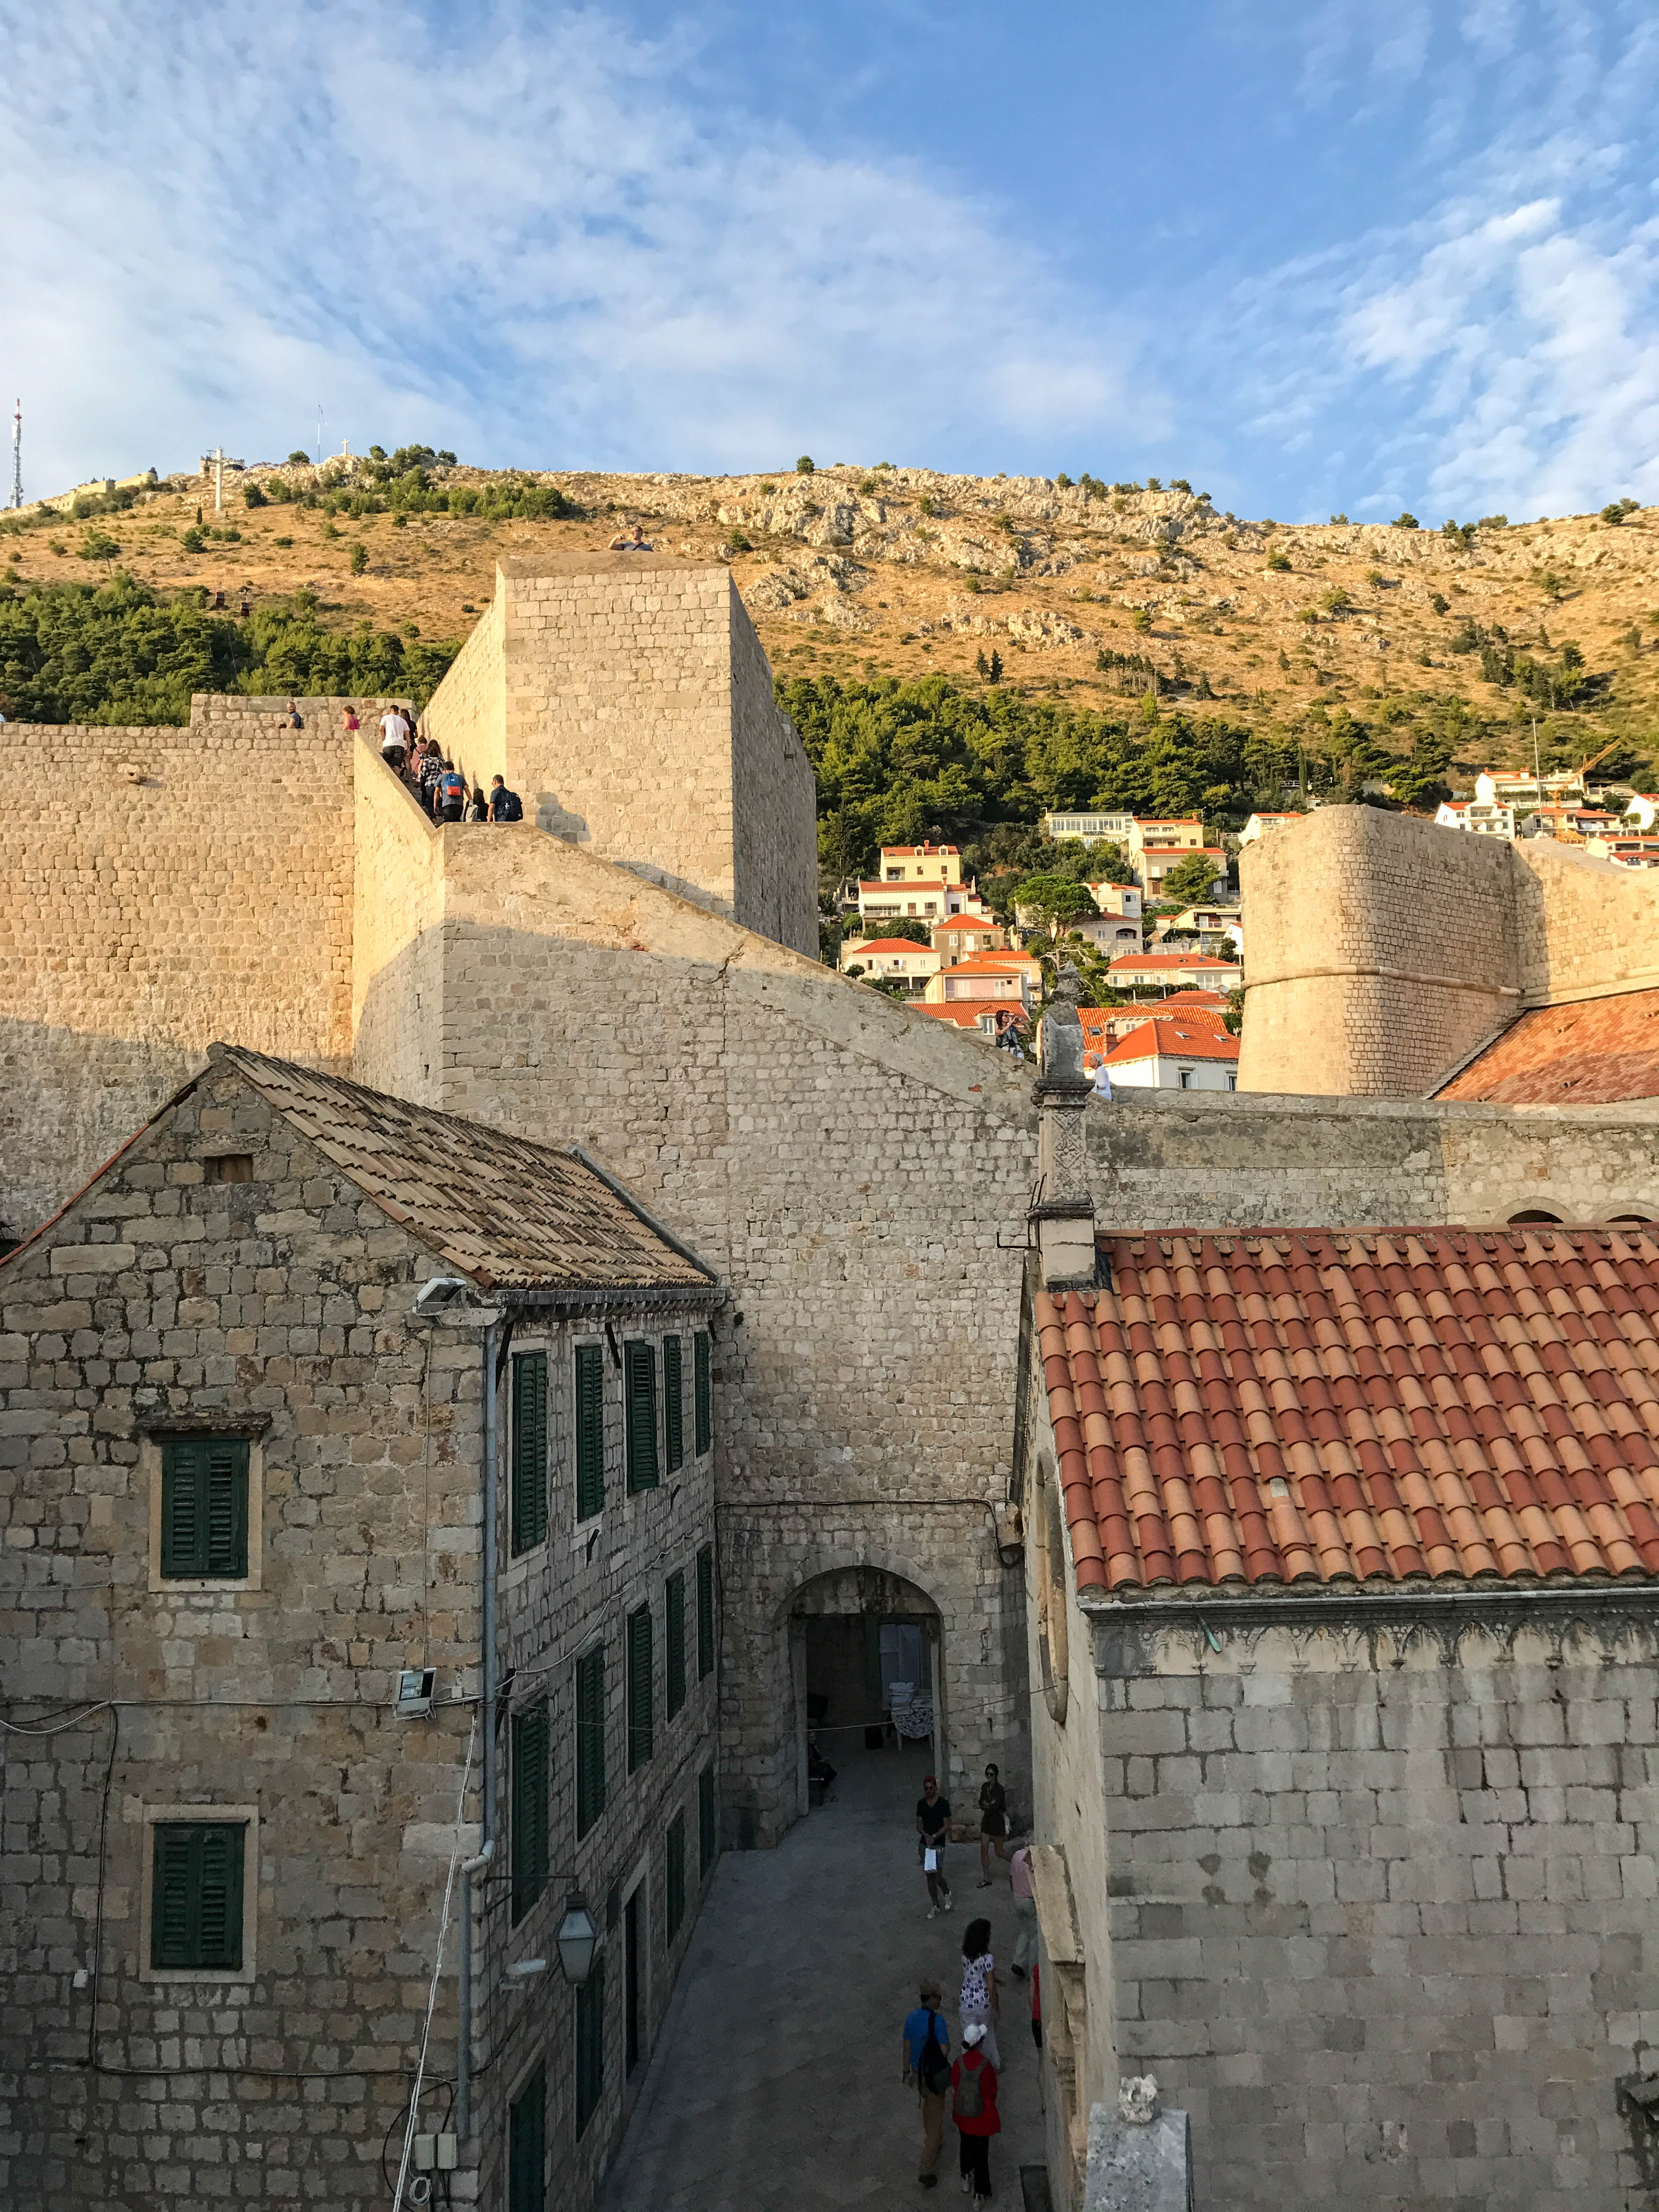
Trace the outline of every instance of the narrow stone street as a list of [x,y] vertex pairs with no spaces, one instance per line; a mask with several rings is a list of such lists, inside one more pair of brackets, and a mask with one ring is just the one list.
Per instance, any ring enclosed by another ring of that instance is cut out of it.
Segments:
[[603,2212],[818,2212],[818,2208],[902,2208],[959,2198],[956,2132],[947,2116],[939,2191],[923,2192],[915,2179],[921,2136],[915,2094],[900,2087],[900,2029],[922,1975],[931,1971],[942,1988],[956,2051],[962,1929],[977,1913],[988,1918],[1005,1988],[1001,2023],[1003,2131],[992,2146],[992,2177],[999,2204],[1020,2206],[1019,2166],[1042,2165],[1042,2125],[1027,1985],[1006,1976],[1017,1926],[1005,1867],[993,1888],[978,1889],[978,1846],[952,1846],[945,1860],[956,1909],[929,1922],[925,1881],[917,1863],[913,1810],[928,1762],[922,1753],[833,1752],[841,1768],[835,1801],[799,1822],[775,1850],[726,1854],[720,1864],[628,2136],[601,2199]]

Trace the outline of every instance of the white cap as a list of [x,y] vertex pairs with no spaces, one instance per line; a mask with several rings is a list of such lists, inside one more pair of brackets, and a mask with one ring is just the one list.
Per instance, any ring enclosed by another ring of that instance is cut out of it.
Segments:
[[963,2032],[963,2040],[968,2047],[974,2047],[984,2039],[989,2031],[983,2023],[975,2022],[965,2027]]

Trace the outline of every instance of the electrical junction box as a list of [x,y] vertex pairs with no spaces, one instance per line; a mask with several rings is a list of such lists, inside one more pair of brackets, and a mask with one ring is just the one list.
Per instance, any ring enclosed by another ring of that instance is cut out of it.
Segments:
[[436,2139],[431,2133],[416,2133],[413,2143],[413,2163],[416,2171],[423,2172],[434,2170],[436,2158],[435,2146]]
[[432,1708],[435,1683],[435,1669],[428,1668],[401,1670],[398,1677],[394,1708],[397,1717],[422,1717],[429,1714]]
[[438,2170],[447,2172],[454,2171],[458,2165],[459,2137],[454,2132],[439,2133],[436,2138],[436,2161]]

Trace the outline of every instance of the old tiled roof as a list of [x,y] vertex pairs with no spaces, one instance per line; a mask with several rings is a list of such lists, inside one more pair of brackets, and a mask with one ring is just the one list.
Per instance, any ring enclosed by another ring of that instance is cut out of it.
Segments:
[[1153,1018],[1133,1028],[1103,1054],[1108,1066],[1158,1057],[1237,1061],[1240,1042],[1212,1021]]
[[1164,953],[1121,954],[1109,963],[1108,973],[1151,969],[1167,970],[1203,970],[1230,974],[1237,973],[1237,963],[1200,954]]
[[1598,1104],[1659,1097],[1659,988],[1526,1012],[1436,1094],[1442,1100],[1487,1102],[1502,1104]]
[[671,1245],[597,1170],[580,1158],[237,1047],[216,1046],[213,1059],[235,1068],[267,1103],[400,1225],[437,1253],[447,1266],[483,1288],[541,1290],[713,1289],[714,1278]]
[[1659,1575],[1659,1234],[1643,1228],[1190,1233],[1099,1240],[1109,1289],[1037,1295],[1035,1317],[1079,1588],[1113,1592],[1162,1585],[1358,1584]]

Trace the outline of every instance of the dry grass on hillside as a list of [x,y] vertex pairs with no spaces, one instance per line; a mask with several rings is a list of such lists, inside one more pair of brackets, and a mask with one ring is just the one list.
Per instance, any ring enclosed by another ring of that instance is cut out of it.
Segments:
[[[183,478],[101,526],[120,544],[120,562],[147,583],[269,595],[313,587],[331,624],[394,628],[429,639],[462,638],[490,596],[498,558],[544,555],[565,561],[605,548],[620,526],[641,521],[660,560],[728,562],[779,674],[913,677],[934,671],[973,686],[979,657],[1000,653],[1006,683],[1079,706],[1114,704],[1140,679],[1097,666],[1100,651],[1143,655],[1237,718],[1295,724],[1313,705],[1462,697],[1494,757],[1531,757],[1530,708],[1481,677],[1479,657],[1448,650],[1467,618],[1540,657],[1571,638],[1610,683],[1591,712],[1546,718],[1545,735],[1649,738],[1659,682],[1650,633],[1659,627],[1659,511],[1636,512],[1617,526],[1585,515],[1479,530],[1467,546],[1435,531],[1352,525],[1284,526],[1228,518],[1181,489],[1115,494],[1043,480],[947,477],[925,470],[839,468],[714,479],[544,472],[580,506],[578,520],[495,522],[449,516],[328,518],[291,504],[247,510],[235,491],[216,517],[210,484]],[[7,541],[16,574],[51,580],[96,573],[76,556],[82,526],[58,519]],[[204,523],[241,533],[189,555],[179,542],[201,506]],[[248,472],[305,487],[315,472],[287,465]],[[488,473],[461,467],[434,471],[438,483],[485,483]],[[350,547],[366,547],[368,572],[350,574]]]

